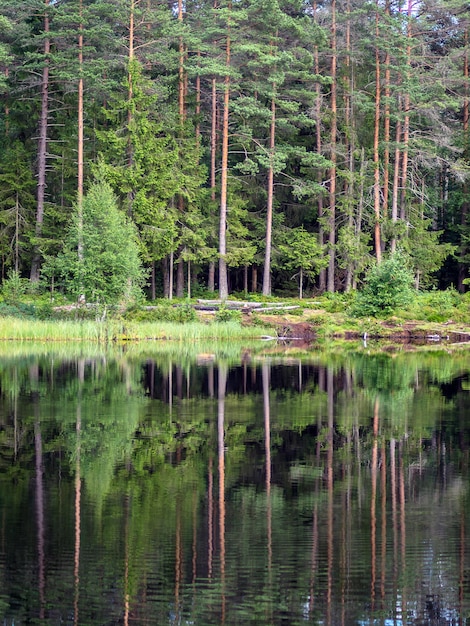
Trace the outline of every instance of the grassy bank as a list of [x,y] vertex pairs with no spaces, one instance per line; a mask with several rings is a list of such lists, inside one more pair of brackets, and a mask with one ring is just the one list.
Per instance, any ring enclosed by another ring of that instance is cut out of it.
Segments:
[[[106,345],[114,343],[170,341],[191,344],[200,343],[260,340],[263,336],[282,337],[302,339],[304,343],[356,338],[419,339],[426,339],[433,336],[441,338],[460,334],[457,340],[463,342],[470,329],[470,297],[451,290],[444,292],[435,291],[416,294],[412,303],[384,316],[359,316],[351,314],[351,304],[354,300],[354,294],[325,294],[316,298],[302,300],[271,298],[261,298],[260,294],[241,295],[238,301],[233,297],[225,305],[214,311],[201,310],[197,302],[161,300],[146,306],[134,306],[129,309],[108,310],[104,321],[99,320],[98,311],[92,307],[79,307],[70,303],[57,306],[39,299],[7,304],[0,302],[0,340],[72,342],[90,342]],[[251,308],[252,304],[260,305],[259,309]]]
[[208,324],[197,322],[178,323],[166,322],[130,322],[119,320],[93,321],[19,319],[14,317],[0,317],[0,340],[29,341],[75,341],[79,342],[84,341],[103,343],[135,341],[150,341],[167,340],[185,342],[246,340],[260,339],[262,335],[273,331],[256,326],[244,326],[237,322],[215,323]]

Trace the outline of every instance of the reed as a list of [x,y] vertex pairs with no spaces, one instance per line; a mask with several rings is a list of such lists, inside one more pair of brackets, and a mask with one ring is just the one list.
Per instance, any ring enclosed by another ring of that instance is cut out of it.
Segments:
[[68,341],[108,343],[134,341],[158,341],[165,340],[183,342],[195,342],[203,340],[213,340],[228,341],[240,339],[258,339],[269,331],[258,326],[243,326],[236,322],[216,323],[206,324],[198,322],[181,323],[163,322],[127,322],[118,320],[98,321],[56,321],[24,320],[11,317],[1,317],[0,322],[0,340],[29,341]]

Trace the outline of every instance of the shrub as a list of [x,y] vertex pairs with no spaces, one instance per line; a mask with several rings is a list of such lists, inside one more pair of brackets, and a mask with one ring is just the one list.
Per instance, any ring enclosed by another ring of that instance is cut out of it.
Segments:
[[221,305],[219,309],[216,311],[215,318],[216,322],[225,322],[234,321],[241,322],[242,314],[240,310],[235,309],[231,309],[225,306],[226,305]]
[[368,272],[365,279],[365,285],[362,291],[358,292],[350,310],[351,315],[358,317],[363,317],[367,316],[378,317],[389,315],[398,307],[408,305],[414,299],[413,280],[413,275],[407,266],[405,257],[401,253],[397,253],[380,263],[373,266]]
[[147,309],[138,307],[133,307],[127,310],[124,316],[125,320],[140,322],[159,322],[163,321],[170,322],[179,322],[179,323],[195,321],[198,318],[196,312],[190,303],[184,303],[180,305],[176,305],[168,303],[163,303]]
[[3,281],[1,289],[1,294],[4,300],[8,304],[17,304],[21,298],[26,292],[28,288],[29,282],[28,280],[21,277],[18,271],[10,270],[8,274],[8,278]]

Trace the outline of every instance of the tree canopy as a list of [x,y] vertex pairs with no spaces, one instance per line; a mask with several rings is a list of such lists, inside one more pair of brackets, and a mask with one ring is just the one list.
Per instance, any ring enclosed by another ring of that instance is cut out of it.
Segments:
[[[4,0],[0,14],[0,244],[1,278],[13,270],[37,282],[44,262],[61,254],[86,191],[93,188],[97,168],[115,193],[117,206],[137,228],[140,259],[152,278],[147,295],[172,297],[192,290],[261,291],[267,295],[286,286],[286,271],[301,270],[304,291],[345,291],[360,285],[374,257],[377,263],[399,249],[408,256],[416,285],[466,288],[469,264],[469,116],[468,7],[461,1],[434,0],[414,10],[412,2],[334,0],[310,4],[291,0],[260,0],[255,2],[161,3],[156,0],[61,0],[26,0],[19,4]],[[302,263],[296,261],[298,237],[302,235]]]

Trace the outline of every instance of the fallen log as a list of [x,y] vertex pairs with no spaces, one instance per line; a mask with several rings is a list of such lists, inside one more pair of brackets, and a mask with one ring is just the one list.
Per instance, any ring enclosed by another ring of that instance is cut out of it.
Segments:
[[257,309],[256,308],[256,312],[261,312],[282,311],[286,311],[290,310],[299,309],[301,305],[291,305],[287,306],[277,306],[265,307]]

